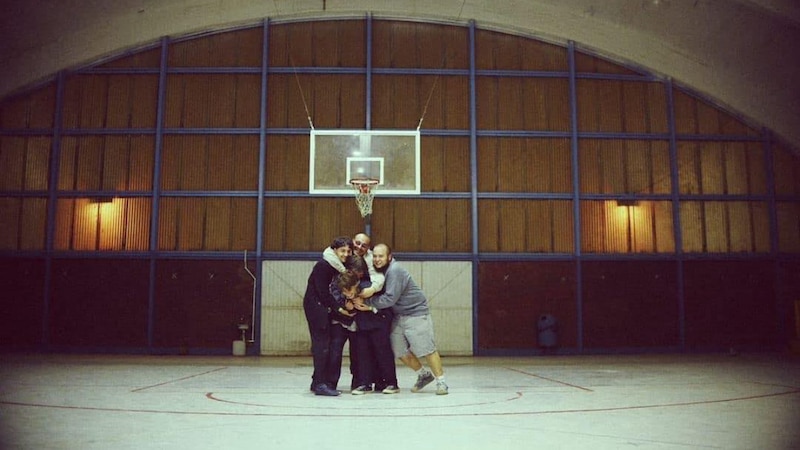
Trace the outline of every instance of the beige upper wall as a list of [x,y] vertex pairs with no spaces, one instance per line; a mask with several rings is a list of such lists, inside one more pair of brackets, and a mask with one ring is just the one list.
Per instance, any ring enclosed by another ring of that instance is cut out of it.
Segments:
[[798,149],[800,144],[800,2],[790,0],[310,0],[6,0],[0,23],[0,61],[4,69],[0,74],[0,96],[4,97],[50,77],[61,69],[79,67],[104,56],[153,42],[164,36],[177,36],[270,18],[274,21],[372,15],[377,18],[406,18],[462,23],[475,20],[478,27],[495,29],[561,43],[572,40],[581,48],[588,48],[610,59],[637,64],[687,85],[773,131]]

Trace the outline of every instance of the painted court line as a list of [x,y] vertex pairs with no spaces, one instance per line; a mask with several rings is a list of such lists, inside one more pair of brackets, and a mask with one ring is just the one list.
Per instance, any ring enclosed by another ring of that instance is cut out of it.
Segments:
[[220,367],[215,369],[204,372],[183,377],[148,386],[143,387],[131,390],[130,392],[141,392],[141,391],[170,384],[201,376],[223,370],[227,369],[227,367]]
[[533,377],[555,383],[574,388],[589,392],[595,392],[591,389],[580,386],[568,383],[554,379],[542,376],[532,373],[517,369],[506,367],[506,369],[512,371]]

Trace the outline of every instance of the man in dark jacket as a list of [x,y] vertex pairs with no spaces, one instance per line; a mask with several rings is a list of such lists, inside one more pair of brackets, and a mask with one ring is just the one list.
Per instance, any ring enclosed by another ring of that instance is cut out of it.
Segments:
[[[330,351],[331,341],[331,313],[335,307],[334,300],[329,289],[330,284],[339,271],[324,259],[320,259],[314,266],[308,280],[307,287],[303,301],[304,312],[308,323],[311,340],[311,348],[313,359],[314,371],[312,377],[311,389],[316,395],[329,396],[336,396],[341,395],[327,378],[331,371]],[[330,246],[343,263],[351,253],[351,239],[347,237],[337,237]]]

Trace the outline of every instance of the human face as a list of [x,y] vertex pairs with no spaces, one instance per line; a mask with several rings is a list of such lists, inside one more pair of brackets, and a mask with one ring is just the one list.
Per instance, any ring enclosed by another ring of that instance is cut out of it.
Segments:
[[357,285],[343,290],[342,293],[345,298],[349,300],[353,300],[358,294]]
[[373,251],[373,264],[376,269],[380,270],[384,268],[388,265],[391,260],[391,255],[388,254],[387,247],[379,244],[375,248]]
[[349,246],[344,246],[334,249],[334,251],[337,256],[342,263],[346,262],[347,257],[351,255],[351,250]]
[[363,234],[359,234],[354,237],[353,244],[354,253],[362,257],[366,254],[369,249],[370,243],[370,239],[367,235]]

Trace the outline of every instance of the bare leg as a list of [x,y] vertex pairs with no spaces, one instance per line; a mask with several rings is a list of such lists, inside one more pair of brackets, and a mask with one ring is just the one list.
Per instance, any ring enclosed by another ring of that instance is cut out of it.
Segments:
[[404,364],[410,368],[415,371],[419,370],[422,366],[422,365],[418,358],[414,354],[409,352],[405,355],[399,358]]
[[437,378],[442,376],[444,373],[441,358],[439,353],[437,351],[425,356],[426,361],[431,369],[433,373]]

